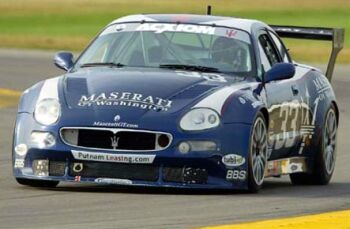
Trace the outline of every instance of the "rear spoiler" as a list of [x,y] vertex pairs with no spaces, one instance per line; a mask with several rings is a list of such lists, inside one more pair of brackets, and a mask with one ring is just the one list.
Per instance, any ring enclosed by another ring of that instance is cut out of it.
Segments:
[[334,70],[336,59],[338,54],[343,47],[344,41],[344,34],[345,32],[343,28],[328,28],[310,27],[288,26],[274,25],[270,25],[280,37],[300,39],[321,40],[328,41],[332,41],[332,51],[328,63],[326,74],[326,76],[331,83]]

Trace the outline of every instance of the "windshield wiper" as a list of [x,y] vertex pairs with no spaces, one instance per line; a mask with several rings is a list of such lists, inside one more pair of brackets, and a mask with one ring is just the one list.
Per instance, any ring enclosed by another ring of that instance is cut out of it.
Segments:
[[220,72],[218,68],[195,65],[191,65],[177,64],[163,64],[158,66],[161,68],[175,69],[190,70],[204,72]]
[[120,63],[106,62],[97,62],[95,63],[86,63],[80,66],[81,68],[88,67],[103,66],[114,67],[118,67],[116,68],[127,66],[125,65]]

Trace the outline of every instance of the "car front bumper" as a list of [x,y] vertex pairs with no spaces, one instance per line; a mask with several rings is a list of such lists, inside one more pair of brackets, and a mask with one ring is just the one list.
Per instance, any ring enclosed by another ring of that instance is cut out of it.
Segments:
[[[26,121],[28,115],[22,115],[17,120],[14,137],[13,162],[13,174],[17,178],[47,180],[54,181],[83,182],[101,184],[166,187],[220,189],[247,189],[247,179],[248,173],[247,156],[251,126],[246,124],[225,124],[218,130],[194,134],[190,133],[180,133],[176,130],[156,130],[171,133],[173,137],[171,145],[164,150],[153,152],[120,152],[116,151],[83,149],[65,144],[61,139],[59,133],[60,127],[43,128]],[[209,140],[217,143],[217,149],[212,151],[192,152],[181,154],[178,149],[178,143],[188,140]],[[56,137],[56,144],[48,148],[38,146],[30,142],[30,134],[34,131],[48,131]],[[246,163],[233,167],[223,163],[222,157],[228,154],[238,154],[245,158]],[[137,160],[125,160],[119,161],[106,159],[106,155],[112,155],[116,157],[129,157],[152,158],[147,163]],[[229,170],[246,171],[245,178],[226,179]],[[27,145],[27,151],[25,155],[19,155],[14,148],[20,144]],[[93,155],[104,155],[104,158],[94,158]],[[77,153],[88,155],[85,157],[78,157]]]

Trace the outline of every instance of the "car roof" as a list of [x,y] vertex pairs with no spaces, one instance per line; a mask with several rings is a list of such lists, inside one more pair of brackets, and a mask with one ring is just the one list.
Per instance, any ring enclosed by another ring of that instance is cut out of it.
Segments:
[[246,19],[230,17],[218,16],[206,15],[184,14],[140,14],[136,15],[131,15],[122,17],[113,21],[109,24],[132,22],[154,22],[173,23],[180,22],[184,23],[197,24],[201,24],[210,25],[214,24],[218,26],[224,26],[231,27],[243,30],[251,33],[253,27],[257,26],[268,27],[268,25],[260,21],[251,19]]

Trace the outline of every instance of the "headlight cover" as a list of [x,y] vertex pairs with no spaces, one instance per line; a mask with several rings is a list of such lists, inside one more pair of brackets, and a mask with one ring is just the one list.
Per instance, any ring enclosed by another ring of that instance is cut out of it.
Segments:
[[43,125],[51,125],[57,122],[61,114],[61,109],[59,101],[56,99],[43,99],[36,105],[34,113],[34,117],[37,122]]
[[193,109],[187,113],[183,116],[180,122],[180,125],[181,129],[188,131],[193,131],[204,130],[214,128],[219,126],[220,124],[220,118],[216,111],[212,110],[208,108],[195,108],[197,109]]

